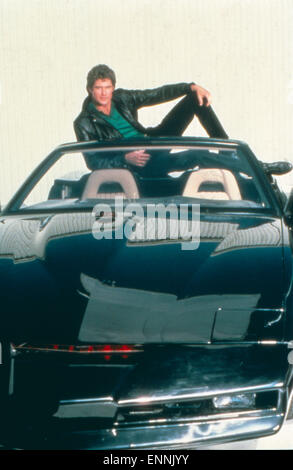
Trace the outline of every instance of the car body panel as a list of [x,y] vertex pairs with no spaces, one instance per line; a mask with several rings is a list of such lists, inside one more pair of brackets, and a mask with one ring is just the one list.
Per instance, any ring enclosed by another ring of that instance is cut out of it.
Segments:
[[[56,341],[55,322],[59,323],[62,331],[62,321],[67,322],[70,315],[71,327],[67,325],[65,337],[58,340],[64,343],[70,339],[86,343],[121,342],[125,343],[176,342],[202,342],[228,340],[242,340],[281,339],[283,331],[284,291],[289,290],[284,280],[282,237],[282,227],[278,219],[243,215],[201,216],[201,241],[197,250],[183,251],[179,243],[162,243],[155,245],[136,246],[124,240],[96,240],[91,233],[92,221],[91,214],[69,214],[63,215],[51,215],[44,228],[41,219],[16,218],[12,221],[2,223],[2,244],[0,266],[7,271],[4,282],[3,296],[9,305],[9,317],[2,316],[2,329],[11,327],[18,340],[28,339],[27,335],[33,335],[39,340]],[[41,325],[37,327],[40,309],[43,313]],[[26,323],[31,328],[31,321],[35,324],[34,330],[27,332]]]
[[[248,147],[241,142],[185,138],[149,141],[147,145],[204,145],[241,148],[258,176],[270,208],[206,206],[200,211],[200,241],[196,249],[183,249],[183,238],[160,240],[117,237],[110,223],[107,237],[98,240],[95,233],[96,214],[88,203],[73,209],[71,203],[58,207],[58,200],[30,209],[18,209],[23,197],[60,152],[100,148],[97,143],[64,145],[51,154],[30,177],[0,215],[0,267],[2,312],[0,318],[1,340],[12,344],[7,420],[16,425],[7,439],[23,448],[79,448],[86,449],[180,447],[248,438],[276,433],[285,419],[292,386],[292,367],[288,362],[288,345],[292,337],[292,235],[279,200]],[[246,407],[217,409],[214,399],[231,396],[253,398],[256,404]]]

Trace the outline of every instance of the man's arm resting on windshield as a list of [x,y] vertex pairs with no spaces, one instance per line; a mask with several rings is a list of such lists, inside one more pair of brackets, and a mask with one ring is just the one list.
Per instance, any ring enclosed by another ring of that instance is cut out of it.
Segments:
[[131,169],[132,166],[144,167],[150,158],[150,154],[146,153],[145,150],[140,149],[129,152],[125,154],[122,151],[118,152],[109,151],[109,155],[105,152],[83,152],[84,157],[87,165],[89,169],[93,170],[118,168]]
[[[111,151],[107,152],[98,152],[94,153],[91,151],[86,152],[82,152],[84,157],[87,165],[90,170],[104,169],[119,168],[127,168],[128,166],[124,154],[121,152],[115,152]],[[74,123],[74,129],[76,134],[77,140],[82,142],[85,141],[97,140],[90,133],[87,128]]]
[[[128,168],[128,165],[142,167],[146,164],[150,157],[150,155],[143,150],[136,150],[124,154],[120,151],[121,152],[116,152],[110,151],[109,153],[103,152],[98,152],[94,153],[90,151],[88,152],[83,152],[84,157],[87,165],[89,169],[94,170],[100,169],[123,168]],[[76,124],[74,126],[75,131],[78,141],[87,141],[94,140],[86,129]]]

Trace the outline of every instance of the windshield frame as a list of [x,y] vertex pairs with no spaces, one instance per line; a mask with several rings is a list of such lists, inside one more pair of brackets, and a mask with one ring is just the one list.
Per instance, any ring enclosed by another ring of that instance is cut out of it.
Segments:
[[[77,153],[89,151],[117,151],[151,147],[155,149],[170,149],[170,146],[179,150],[184,149],[219,150],[223,151],[227,150],[231,151],[240,149],[257,178],[257,182],[260,189],[263,193],[269,204],[267,207],[231,207],[213,202],[209,204],[206,200],[202,206],[202,210],[229,212],[258,212],[268,215],[283,215],[274,193],[266,176],[258,164],[255,156],[247,144],[237,141],[225,141],[218,139],[207,139],[201,138],[195,139],[181,138],[179,139],[144,139],[132,141],[131,139],[125,140],[121,142],[105,142],[101,143],[95,141],[79,143],[65,144],[58,147],[47,156],[35,169],[24,182],[3,210],[0,215],[48,213],[56,212],[91,211],[96,202],[83,201],[76,205],[68,203],[58,207],[51,207],[45,208],[35,207],[21,208],[22,203],[41,179],[53,165],[67,153]],[[180,196],[168,197],[168,202],[175,202]],[[197,199],[192,198],[193,201],[201,204],[202,199]],[[144,197],[139,200],[144,204]],[[130,202],[126,198],[125,202]]]

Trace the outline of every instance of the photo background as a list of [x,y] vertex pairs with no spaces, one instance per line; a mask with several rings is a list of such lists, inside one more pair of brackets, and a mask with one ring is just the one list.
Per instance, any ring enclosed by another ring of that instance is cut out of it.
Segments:
[[[85,85],[88,70],[98,63],[105,63],[116,71],[118,87],[144,89],[170,83],[195,81],[212,92],[214,108],[230,137],[248,142],[259,159],[264,161],[285,160],[293,161],[293,0],[0,0],[0,157],[1,161],[0,184],[0,202],[5,204],[22,182],[42,159],[58,144],[76,141],[72,123],[80,111],[82,102],[86,95]],[[144,125],[156,125],[174,103],[140,110],[139,118]],[[278,179],[286,191],[292,186],[293,173]],[[199,125],[192,123],[185,135],[205,135]]]

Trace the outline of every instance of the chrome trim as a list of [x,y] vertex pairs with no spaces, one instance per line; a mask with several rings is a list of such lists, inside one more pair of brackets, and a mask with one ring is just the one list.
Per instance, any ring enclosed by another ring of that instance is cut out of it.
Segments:
[[[284,413],[281,412],[277,413],[277,408],[269,408],[265,410],[261,409],[249,410],[221,413],[217,413],[206,415],[202,415],[194,417],[178,418],[168,418],[148,419],[143,420],[139,421],[130,421],[120,422],[116,421],[112,424],[118,428],[130,427],[143,424],[145,425],[154,424],[164,423],[169,424],[180,424],[180,423],[184,424],[188,423],[190,424],[198,422],[204,422],[208,421],[212,423],[220,420],[227,419],[251,418],[255,418],[255,414],[257,417],[278,416],[283,417]],[[118,413],[119,413],[119,408],[117,409]]]
[[[275,345],[279,343],[275,340],[262,340],[258,342],[259,344],[264,345]],[[267,326],[269,325],[268,323]]]
[[[292,389],[289,395],[287,403],[287,407],[285,415],[285,420],[287,420],[288,415],[292,404],[293,407],[293,386]],[[293,419],[293,417],[291,418],[289,419]]]
[[282,310],[283,310],[278,317],[274,320],[269,321],[264,327],[266,327],[264,328],[270,327],[274,324],[280,321],[282,317],[282,315],[284,312],[283,308]]
[[84,293],[77,289],[77,293],[82,296],[86,298],[87,299],[91,298],[89,297],[91,296],[87,294],[85,293]]
[[69,404],[88,403],[102,402],[109,403],[109,402],[113,403],[114,401],[113,397],[109,396],[105,396],[107,397],[94,398],[76,399],[59,400],[59,404],[63,405],[66,404],[66,405]]
[[275,434],[280,428],[283,422],[284,415],[279,413],[271,415],[229,418],[218,420],[213,417],[211,420],[202,422],[165,424],[165,423],[137,426],[133,424],[126,427],[113,427],[105,429],[93,431],[94,430],[77,432],[74,436],[68,436],[68,442],[70,446],[74,445],[72,439],[78,443],[81,437],[87,450],[126,449],[159,449],[164,446],[170,450],[175,447],[185,449],[191,445],[199,447],[207,443],[211,443],[240,440],[261,437]]
[[274,313],[278,312],[283,313],[285,312],[285,309],[283,308],[258,308],[254,309],[254,311],[258,311],[271,312],[276,312]]
[[197,392],[188,394],[180,395],[168,395],[156,397],[141,397],[133,399],[118,400],[118,405],[137,405],[153,403],[169,402],[173,402],[179,400],[201,399],[206,398],[211,398],[215,396],[222,395],[230,395],[238,393],[254,392],[255,391],[259,392],[262,391],[273,391],[281,387],[285,387],[283,381],[278,383],[264,384],[263,385],[237,388],[232,388],[228,390],[214,390],[212,391],[208,390],[206,391],[200,390]]

